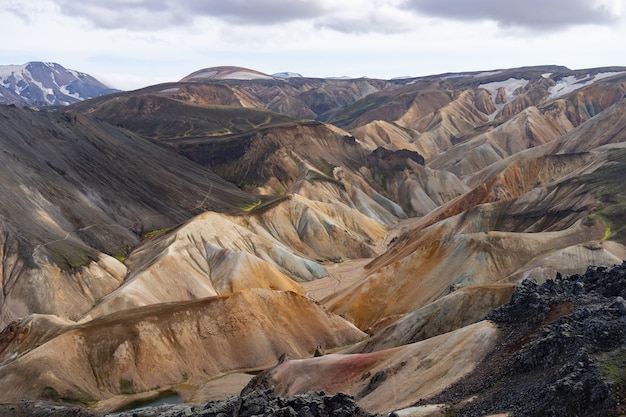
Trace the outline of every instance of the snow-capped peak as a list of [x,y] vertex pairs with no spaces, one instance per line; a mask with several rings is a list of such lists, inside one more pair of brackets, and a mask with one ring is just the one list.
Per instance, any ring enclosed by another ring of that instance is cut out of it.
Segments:
[[50,62],[30,62],[22,65],[0,65],[0,104],[10,104],[40,106],[53,105],[65,105],[91,98],[116,91],[107,87],[91,76],[77,71],[67,69],[59,64]]

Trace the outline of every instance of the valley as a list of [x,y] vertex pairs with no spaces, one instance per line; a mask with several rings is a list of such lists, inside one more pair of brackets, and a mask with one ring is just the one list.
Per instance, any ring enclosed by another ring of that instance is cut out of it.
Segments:
[[[410,416],[545,415],[548,405],[527,400],[541,390],[540,378],[545,374],[558,410],[570,410],[577,392],[594,398],[576,405],[576,415],[617,415],[624,410],[626,379],[614,369],[626,346],[618,330],[626,311],[622,261],[626,260],[625,216],[626,198],[626,68],[616,67],[573,71],[561,66],[543,66],[393,80],[280,78],[239,67],[203,68],[176,82],[99,96],[58,109],[0,106],[0,330],[0,403],[17,404],[21,401],[79,405],[86,415],[112,414],[136,402],[172,395],[194,405],[227,398],[241,405],[252,399],[279,407],[306,394],[309,406],[334,398],[354,413]],[[549,348],[533,351],[558,339],[554,346],[577,360],[545,360]],[[522,396],[516,398],[515,381],[534,374]],[[194,413],[190,405],[169,405],[162,413]],[[562,339],[577,334],[585,341],[570,350]],[[558,379],[586,374],[581,386]],[[232,410],[230,403],[210,403],[213,410]]]

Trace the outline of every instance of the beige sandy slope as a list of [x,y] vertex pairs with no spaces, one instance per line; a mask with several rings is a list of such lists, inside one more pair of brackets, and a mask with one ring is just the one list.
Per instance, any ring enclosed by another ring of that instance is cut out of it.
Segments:
[[361,213],[358,209],[336,201],[313,201],[296,194],[269,209],[254,215],[231,216],[208,212],[196,217],[177,229],[162,236],[147,241],[126,260],[131,271],[122,285],[106,297],[83,318],[85,320],[123,309],[164,302],[181,301],[234,292],[247,288],[263,288],[303,292],[296,281],[309,281],[326,276],[327,272],[320,262],[370,257],[378,253],[378,243],[386,234],[386,227]]
[[427,164],[434,169],[445,169],[460,176],[464,176],[477,171],[493,163],[527,149],[548,143],[574,128],[571,122],[566,116],[565,105],[558,107],[559,112],[541,112],[535,107],[530,107],[493,129],[457,146],[446,153],[441,153]]
[[415,133],[408,129],[403,128],[395,124],[382,120],[376,120],[352,130],[351,133],[363,143],[373,150],[381,146],[391,150],[406,149],[414,151],[418,151],[418,147],[413,142],[413,137]]
[[411,171],[407,170],[394,178],[386,184],[387,191],[393,199],[399,202],[401,206],[406,208],[407,212],[415,216],[423,216],[431,212],[440,206],[468,192],[470,188],[465,184],[453,173],[443,170],[436,170],[421,166],[415,166]]
[[488,122],[488,116],[475,106],[475,93],[472,89],[457,93],[453,101],[421,119],[415,123],[408,123],[404,117],[398,121],[401,126],[412,127],[421,133],[415,140],[418,150],[427,160],[452,148],[457,139],[471,133],[476,127]]
[[[386,317],[405,314],[418,309],[448,294],[452,285],[464,286],[492,284],[521,269],[537,256],[553,250],[564,248],[603,237],[605,225],[595,222],[584,224],[580,222],[569,228],[559,232],[525,233],[499,232],[495,231],[458,233],[461,217],[457,216],[427,229],[410,240],[396,244],[386,255],[373,262],[373,270],[369,272],[366,279],[328,298],[323,301],[331,310],[349,319],[362,329],[367,329]],[[375,266],[384,259],[385,265]],[[385,300],[395,300],[391,304]]]
[[[294,255],[288,251],[238,225],[227,216],[216,213],[208,212],[193,219],[174,231],[148,242],[135,251],[127,261],[131,272],[122,285],[106,297],[84,317],[83,321],[125,309],[154,304],[203,298],[237,291],[247,288],[263,288],[303,292],[299,285],[278,269],[308,272],[305,277],[310,279],[314,277],[307,268],[309,261]],[[323,275],[323,268],[318,267],[318,273]]]
[[[605,165],[611,149],[597,148],[594,152],[553,154],[563,149],[579,151],[574,144],[587,144],[587,150],[596,145],[618,144],[625,139],[619,126],[624,126],[623,109],[626,103],[622,101],[564,136],[542,146],[517,153],[478,172],[466,181],[474,187],[469,192],[444,204],[417,222],[415,229],[402,237],[384,254],[374,260],[364,272],[368,277],[323,301],[329,308],[353,321],[362,329],[368,329],[379,321],[414,311],[448,294],[451,285],[483,285],[531,276],[543,280],[555,277],[550,264],[557,266],[567,265],[567,272],[583,272],[588,264],[613,265],[624,255],[624,248],[619,243],[603,244],[600,240],[606,238],[607,225],[597,216],[592,216],[599,204],[596,192],[574,180]],[[612,122],[609,133],[590,143],[585,139],[589,134],[587,123],[593,126],[603,122]],[[393,298],[395,303],[384,302]]]
[[12,333],[3,333],[1,349],[3,361],[0,365],[0,401],[16,401],[20,399],[54,398],[85,403],[107,399],[119,395],[166,389],[180,384],[199,385],[214,377],[237,370],[249,370],[272,366],[283,352],[293,358],[308,357],[319,344],[325,348],[340,346],[363,337],[362,333],[340,317],[331,314],[305,298],[291,292],[256,289],[225,296],[181,303],[172,303],[119,312],[81,325],[62,323],[55,319],[39,318],[27,319],[14,327]]
[[498,332],[493,324],[485,321],[417,343],[371,353],[353,354],[331,354],[315,358],[286,361],[267,371],[262,376],[263,382],[269,386],[275,386],[277,394],[288,396],[312,390],[323,390],[328,393],[344,392],[356,396],[359,405],[370,411],[385,412],[409,406],[418,399],[434,395],[472,371],[477,363],[494,347]]
[[[517,286],[516,284],[496,284],[481,286],[472,286],[456,290],[450,294],[415,311],[403,316],[397,320],[392,316],[373,325],[369,330],[373,335],[345,351],[351,353],[361,353],[372,352],[409,344],[417,342],[464,327],[482,320],[496,308],[507,302]],[[385,322],[393,321],[388,326],[384,327]]]
[[[377,243],[387,232],[383,221],[391,221],[395,217],[381,205],[361,194],[351,195],[347,192],[339,191],[335,185],[326,183],[312,184],[306,182],[300,185],[298,194],[267,211],[241,220],[250,231],[283,245],[285,251],[289,250],[311,259],[336,262],[344,260],[370,257],[377,254]],[[362,213],[359,208],[364,211],[366,206],[379,215],[373,218]],[[356,207],[360,201],[371,203],[364,207]]]

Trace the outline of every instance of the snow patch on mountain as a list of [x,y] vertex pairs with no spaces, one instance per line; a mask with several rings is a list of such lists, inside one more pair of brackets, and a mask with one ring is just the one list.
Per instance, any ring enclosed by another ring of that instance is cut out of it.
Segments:
[[272,79],[272,77],[267,75],[245,71],[236,71],[229,74],[223,76],[222,79],[229,80],[247,80],[268,79]]
[[83,99],[79,94],[70,92],[67,88],[67,86],[63,85],[60,89],[62,93],[66,95],[74,98],[78,101],[84,100]]
[[584,87],[593,84],[593,83],[602,79],[625,73],[624,71],[620,72],[605,72],[592,75],[586,75],[585,77],[567,76],[557,80],[556,85],[549,88],[549,92],[550,94],[549,99],[558,98]]
[[209,70],[211,71],[206,71],[195,74],[190,77],[191,78],[195,79],[200,78],[208,78],[213,76],[217,74],[219,72],[216,70]]
[[175,93],[180,91],[180,88],[176,87],[172,87],[174,88],[169,88],[161,90],[157,93],[165,94],[170,93]]
[[56,63],[31,62],[21,65],[0,65],[0,86],[12,93],[5,92],[0,100],[0,104],[10,104],[40,106],[53,105],[66,105],[105,94],[117,91],[109,88],[91,76],[74,70],[69,70]]
[[[507,80],[481,84],[477,87],[487,90],[490,94],[496,109],[496,111],[489,115],[489,120],[493,121],[498,113],[508,104],[515,100],[517,96],[515,92],[526,87],[530,80],[522,79],[510,78]],[[497,102],[498,92],[500,89],[504,89],[504,101]]]
[[282,72],[273,74],[272,73],[272,77],[279,78],[286,78],[284,79],[291,78],[302,78],[302,75],[298,73],[292,72]]
[[477,78],[491,76],[499,74],[503,72],[504,71],[498,70],[494,71],[492,71],[482,72],[478,74],[475,74],[474,77]]

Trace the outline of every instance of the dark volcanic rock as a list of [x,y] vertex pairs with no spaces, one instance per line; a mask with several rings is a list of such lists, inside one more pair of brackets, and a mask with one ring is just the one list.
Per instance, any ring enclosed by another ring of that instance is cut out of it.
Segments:
[[383,147],[379,147],[369,154],[366,159],[366,166],[370,169],[375,180],[386,188],[385,182],[399,173],[405,170],[410,170],[415,164],[424,165],[425,161],[424,157],[417,152],[404,149],[400,150],[389,150]]
[[404,149],[398,150],[389,150],[383,147],[379,147],[371,153],[366,159],[369,166],[382,168],[380,169],[395,170],[403,169],[408,166],[407,161],[411,160],[421,165],[424,165],[425,161],[423,156],[416,152]]
[[625,361],[626,355],[626,320],[624,300],[626,289],[626,263],[612,268],[589,267],[584,275],[560,276],[540,286],[533,281],[525,280],[507,304],[494,311],[488,318],[500,326],[504,335],[500,345],[476,370],[473,374],[434,399],[419,403],[442,402],[457,404],[469,397],[476,396],[475,400],[454,407],[455,416],[480,416],[492,413],[511,412],[516,416],[617,416],[626,412],[624,400],[626,381]]
[[41,401],[20,401],[19,403],[11,404],[0,404],[0,415],[4,417],[98,417],[103,415],[77,406]]
[[210,402],[203,406],[195,406],[184,404],[154,408],[145,408],[114,414],[118,417],[139,417],[158,416],[163,417],[167,416],[174,417],[190,416],[223,417],[231,416],[246,417],[256,416],[309,417],[346,417],[350,416],[363,417],[375,416],[358,407],[353,398],[345,394],[339,393],[332,396],[327,395],[323,392],[311,392],[295,396],[287,399],[275,396],[272,389],[246,391],[239,396],[233,396],[223,400]]

